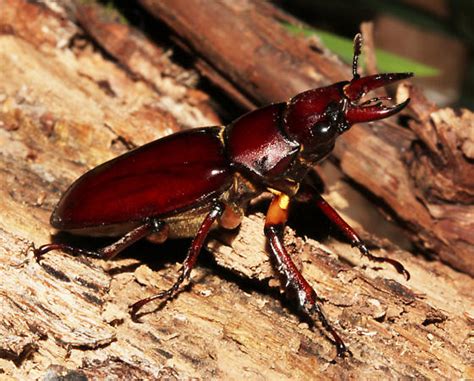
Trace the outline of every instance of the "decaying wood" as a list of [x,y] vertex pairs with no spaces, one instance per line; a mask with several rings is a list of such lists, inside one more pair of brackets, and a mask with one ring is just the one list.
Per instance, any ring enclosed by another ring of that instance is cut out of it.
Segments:
[[197,73],[181,68],[170,60],[167,52],[155,44],[151,43],[140,31],[122,22],[119,13],[111,9],[105,9],[92,3],[85,3],[78,0],[73,8],[77,20],[87,33],[102,47],[133,74],[151,85],[160,95],[158,102],[160,107],[169,111],[183,127],[214,125],[219,123],[218,118],[209,106],[207,95],[190,86],[197,81]]
[[[457,125],[470,126],[466,136],[451,133],[449,142],[432,136],[430,141],[444,145],[442,149],[433,150],[428,147],[419,132],[431,119],[437,119],[436,115],[425,115],[424,124],[411,123],[410,127],[414,133],[404,130],[389,121],[374,122],[373,128],[356,128],[341,137],[335,154],[345,174],[383,201],[410,232],[413,242],[425,250],[429,250],[445,262],[458,269],[474,276],[474,244],[472,232],[474,227],[473,185],[465,180],[474,172],[474,161],[459,147],[472,145],[474,141],[472,137],[473,114],[465,111],[462,122],[453,119],[443,123],[447,126]],[[172,28],[198,56],[207,61],[207,74],[210,68],[226,78],[246,96],[258,104],[284,100],[303,90],[350,78],[350,69],[328,53],[322,54],[309,43],[291,36],[280,22],[285,17],[267,3],[258,1],[208,2],[204,0],[140,0],[143,5]],[[436,179],[437,195],[433,198],[433,190],[425,189],[414,176],[414,170],[419,174],[431,172],[431,176]],[[414,150],[416,158],[423,155],[424,159],[416,165],[428,168],[415,170],[405,163],[407,150]],[[417,96],[411,103],[410,109],[426,108]],[[434,123],[430,130],[432,135],[443,136],[443,132],[436,129],[441,125]]]
[[[474,378],[473,339],[474,313],[472,309],[474,280],[437,262],[428,262],[368,233],[362,233],[379,255],[389,255],[405,264],[413,278],[407,282],[391,268],[375,269],[346,244],[330,238],[321,243],[288,230],[286,240],[296,262],[319,293],[327,314],[346,341],[354,357],[333,363],[335,348],[318,325],[312,330],[287,301],[269,262],[262,231],[263,217],[259,212],[246,217],[238,234],[217,234],[208,244],[216,262],[209,259],[193,273],[193,283],[167,304],[141,317],[141,324],[130,320],[128,305],[146,295],[171,286],[180,266],[174,262],[186,251],[186,243],[171,242],[161,246],[138,244],[114,262],[75,258],[56,251],[46,255],[42,267],[33,260],[30,246],[50,241],[49,215],[60,195],[74,179],[93,166],[136,146],[182,128],[161,98],[163,90],[146,74],[158,69],[151,65],[163,50],[153,48],[153,59],[141,54],[136,60],[112,46],[152,46],[145,37],[123,32],[115,45],[97,31],[92,38],[109,48],[116,61],[94,48],[83,30],[63,14],[24,0],[0,0],[0,275],[0,376],[20,380],[59,376],[119,379],[315,379],[323,377],[331,379]],[[422,135],[421,125],[441,126],[456,117],[464,124],[466,116],[418,110],[418,133]],[[193,116],[202,111],[203,95],[191,89],[185,97],[169,92],[174,107],[183,103]],[[359,126],[354,137],[382,140],[380,152],[373,151],[373,155],[394,156],[396,170],[399,152],[364,127]],[[423,173],[416,162],[423,159],[423,151],[412,151],[419,156],[404,157],[422,187]],[[419,138],[435,152],[439,149],[435,138],[452,141],[448,127],[439,127],[447,133]],[[443,181],[459,182],[452,172],[427,185],[430,190]],[[461,159],[442,151],[440,165]],[[326,195],[329,201],[339,201],[343,196],[335,191]],[[350,160],[341,148],[338,154],[346,168]],[[81,239],[78,244],[100,245],[100,241]],[[164,65],[162,79],[170,75],[168,69],[178,67]],[[96,28],[112,28],[112,35],[120,29],[98,23]],[[383,139],[402,137],[397,129]],[[471,155],[468,142],[459,149]],[[449,209],[434,209],[447,217]],[[465,198],[465,192],[456,191],[456,197]],[[459,139],[470,140],[456,129]],[[440,193],[430,191],[435,201]]]

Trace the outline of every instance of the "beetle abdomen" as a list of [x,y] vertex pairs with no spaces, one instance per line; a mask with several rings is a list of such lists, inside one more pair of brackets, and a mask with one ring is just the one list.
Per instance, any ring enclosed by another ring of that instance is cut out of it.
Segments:
[[67,230],[144,220],[149,217],[156,217],[173,215],[206,202],[222,193],[231,184],[232,178],[230,169],[224,154],[224,148],[219,136],[221,127],[213,127],[182,132],[157,140],[103,164],[88,172],[77,180],[62,197],[51,218],[51,224],[58,229]]

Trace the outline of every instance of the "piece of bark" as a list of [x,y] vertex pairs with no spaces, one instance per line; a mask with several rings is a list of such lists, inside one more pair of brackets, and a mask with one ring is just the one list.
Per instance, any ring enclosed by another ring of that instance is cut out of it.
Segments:
[[[224,76],[249,100],[259,105],[276,101],[283,101],[304,90],[351,78],[349,68],[327,52],[289,34],[280,21],[289,18],[266,2],[256,1],[210,2],[202,0],[140,0],[142,4],[155,16],[170,26],[195,55],[207,62],[206,75],[212,69],[220,76]],[[339,138],[334,154],[345,174],[381,200],[409,232],[412,240],[417,246],[432,253],[458,270],[474,275],[474,245],[466,232],[472,232],[472,197],[468,203],[457,196],[453,198],[445,190],[443,198],[438,198],[430,211],[429,205],[433,205],[431,197],[423,192],[423,185],[414,177],[413,167],[405,163],[406,151],[416,149],[420,136],[415,122],[408,124],[415,132],[405,130],[391,121],[374,122],[372,128],[357,126]],[[464,194],[473,192],[473,184],[462,179],[474,172],[473,160],[459,155],[455,143],[443,148],[445,156],[456,158],[445,163],[440,174],[441,166],[429,164],[425,159],[418,162],[417,167],[428,165],[426,169],[416,169],[418,173],[431,171],[434,178],[447,178],[444,174],[454,173],[445,184],[447,189],[453,185]],[[465,114],[462,128],[465,134],[472,134],[470,114]],[[454,204],[456,213],[449,213],[449,223],[445,221],[444,215],[435,213],[438,208],[449,210]],[[465,150],[471,153],[471,144],[460,138],[459,144],[465,144]],[[412,101],[411,108],[417,109],[419,98]],[[461,129],[448,123],[449,128]]]
[[[29,249],[31,243],[41,244],[49,241],[48,218],[60,195],[74,179],[88,169],[126,150],[126,145],[137,146],[179,127],[169,114],[153,109],[153,120],[140,111],[159,96],[146,83],[135,80],[86,42],[80,49],[70,43],[80,31],[76,26],[40,5],[18,0],[0,0],[0,8],[9,10],[0,16],[0,63],[0,264],[0,370],[3,376],[18,379],[51,379],[57,376],[122,379],[298,379],[385,378],[472,378],[472,331],[474,314],[471,310],[473,280],[436,262],[427,262],[369,237],[370,241],[383,248],[375,252],[402,261],[413,276],[408,283],[390,267],[376,271],[348,245],[332,240],[321,243],[298,236],[289,228],[286,239],[297,264],[323,300],[326,313],[349,346],[355,357],[331,364],[336,350],[322,330],[309,328],[281,294],[264,246],[263,217],[257,213],[245,218],[239,235],[233,239],[227,234],[219,235],[209,244],[220,266],[198,267],[192,274],[193,283],[163,308],[141,317],[141,323],[132,322],[128,314],[128,305],[145,296],[169,287],[176,278],[180,266],[172,264],[187,248],[178,242],[161,245],[136,245],[118,259],[109,262],[71,257],[57,251],[45,256],[42,268],[35,262]],[[42,40],[34,31],[48,31],[49,39]],[[53,36],[70,36],[59,46]],[[83,240],[78,243],[100,245],[98,240]]]

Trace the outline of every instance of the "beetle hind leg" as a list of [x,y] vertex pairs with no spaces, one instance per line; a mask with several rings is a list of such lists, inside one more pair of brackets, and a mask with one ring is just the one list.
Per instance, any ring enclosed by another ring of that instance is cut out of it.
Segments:
[[186,278],[188,278],[196,262],[205,240],[214,222],[224,213],[225,207],[223,203],[217,202],[212,208],[205,218],[200,227],[192,242],[182,266],[180,270],[180,275],[173,285],[167,290],[140,300],[130,306],[130,313],[133,320],[137,320],[137,313],[143,306],[155,300],[161,299],[168,300],[172,298]]
[[270,245],[271,251],[278,265],[278,270],[287,278],[287,284],[294,288],[297,293],[299,305],[311,318],[316,314],[320,321],[333,338],[336,345],[337,353],[338,357],[342,357],[350,352],[334,328],[332,327],[318,303],[318,298],[315,291],[306,280],[296,266],[289,255],[284,246],[283,239],[284,228],[288,217],[288,211],[289,197],[279,193],[272,201],[267,213],[264,231]]
[[151,218],[143,224],[132,230],[115,242],[96,251],[88,250],[60,243],[52,243],[40,246],[39,248],[34,248],[33,252],[36,259],[39,263],[45,254],[53,250],[60,250],[74,256],[86,256],[109,260],[114,257],[126,248],[141,239],[150,235],[166,235],[166,224],[162,221]]

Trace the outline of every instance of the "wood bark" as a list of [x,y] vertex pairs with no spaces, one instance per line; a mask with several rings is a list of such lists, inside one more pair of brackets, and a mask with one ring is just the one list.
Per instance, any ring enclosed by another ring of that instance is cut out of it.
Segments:
[[[474,275],[474,190],[472,174],[474,170],[472,157],[474,114],[464,110],[462,116],[429,105],[419,96],[406,92],[404,96],[413,96],[410,108],[414,114],[408,130],[400,128],[392,121],[375,122],[372,128],[364,127],[354,128],[340,138],[334,154],[345,174],[380,199],[397,218],[403,222],[415,244],[424,251],[429,251],[458,270]],[[350,69],[319,45],[291,36],[280,21],[295,22],[265,2],[254,1],[208,2],[204,0],[139,0],[143,5],[158,18],[168,24],[199,58],[206,61],[205,71],[211,79],[216,75],[224,77],[251,101],[259,105],[290,98],[301,91],[350,78]]]
[[[378,255],[388,255],[404,263],[413,277],[407,282],[391,268],[376,269],[348,245],[332,237],[319,242],[288,228],[286,239],[295,261],[321,298],[326,312],[354,354],[351,358],[334,362],[335,349],[318,323],[313,329],[303,322],[281,286],[267,255],[261,212],[248,215],[237,233],[216,234],[208,244],[213,257],[205,257],[193,274],[191,285],[165,306],[152,305],[140,323],[133,322],[128,315],[128,304],[173,284],[188,242],[170,242],[160,246],[143,243],[132,247],[118,259],[110,262],[72,257],[57,251],[47,255],[42,267],[32,258],[31,245],[48,242],[53,231],[48,227],[49,216],[61,194],[72,181],[88,169],[129,149],[187,126],[219,120],[207,101],[207,95],[192,87],[189,72],[169,60],[164,46],[159,47],[132,27],[102,17],[104,9],[79,3],[67,10],[54,1],[53,8],[23,0],[0,0],[0,275],[0,376],[9,379],[51,379],[55,377],[86,377],[90,379],[304,379],[447,378],[473,378],[473,279],[435,261],[429,262],[358,228]],[[352,139],[362,139],[374,163],[385,157],[396,167],[390,171],[418,174],[420,188],[440,199],[435,183],[451,178],[455,185],[470,180],[452,172],[439,174],[439,166],[420,166],[425,162],[431,163],[425,149],[438,153],[441,167],[463,159],[439,148],[436,138],[470,155],[469,136],[459,148],[454,142],[467,128],[458,126],[453,134],[452,120],[469,121],[469,114],[456,114],[419,106],[412,133],[394,127],[380,138],[370,129],[359,125]],[[346,173],[366,172],[355,166],[360,158],[346,139],[337,154]],[[385,141],[406,135],[405,144],[416,134],[423,143],[406,156],[406,167],[400,160],[400,151]],[[253,93],[251,103],[266,100],[260,90],[244,92],[234,79],[223,74],[235,69],[231,61],[220,68],[220,74],[242,99]],[[465,192],[457,185],[453,197],[464,200],[450,209],[454,221],[467,201]],[[98,247],[104,242],[58,235],[56,239]],[[434,211],[450,226],[452,237],[462,235],[462,227],[454,231],[442,203]],[[326,196],[333,203],[344,204],[344,195],[333,189]],[[305,49],[307,44],[288,36],[281,44]],[[400,184],[400,200],[416,196],[403,188]],[[310,68],[322,83],[333,79]],[[267,20],[268,8],[254,16]],[[279,94],[285,84],[276,83],[274,90]],[[228,9],[244,9],[238,1]],[[272,65],[288,59],[282,54]],[[312,218],[310,210],[298,217]],[[329,72],[333,63],[320,66]],[[252,82],[265,74],[262,68]],[[273,50],[262,44],[260,51]],[[381,143],[377,151],[372,140]]]

